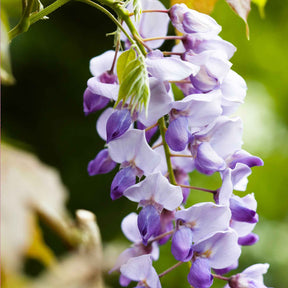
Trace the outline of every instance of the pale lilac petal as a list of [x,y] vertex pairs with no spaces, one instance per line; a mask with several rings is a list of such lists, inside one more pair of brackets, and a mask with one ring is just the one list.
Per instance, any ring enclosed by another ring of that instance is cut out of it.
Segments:
[[194,205],[189,208],[177,211],[175,215],[176,219],[180,219],[185,221],[185,225],[189,225],[193,231],[193,237],[194,242],[196,242],[210,234],[214,233],[218,231],[224,231],[229,227],[229,223],[231,218],[231,212],[227,206],[215,205],[217,204],[206,202],[208,203],[199,203]]
[[126,277],[132,280],[133,281],[140,281],[146,279],[152,267],[152,263],[151,256],[149,255],[143,255],[138,257],[132,258],[125,264],[120,268],[121,273]]
[[117,163],[130,162],[132,161],[137,167],[143,171],[145,175],[151,174],[157,167],[160,163],[161,158],[158,153],[152,150],[148,144],[145,138],[145,131],[141,130],[131,129],[121,136],[113,141],[109,142],[108,147],[111,158]]
[[[201,137],[199,132],[199,138],[203,137],[205,139],[210,139],[209,143],[218,155],[224,159],[226,159],[229,155],[233,154],[236,150],[240,150],[242,145],[242,134],[243,126],[242,122],[240,118],[230,118],[223,116],[221,116],[209,127],[210,131],[206,132],[201,132]],[[202,133],[206,133],[204,136]]]
[[148,284],[149,288],[161,288],[161,286],[159,278],[157,273],[153,267],[152,264],[151,256],[149,255],[141,255],[143,256],[136,257],[131,259],[125,264],[120,268],[121,273],[126,277],[132,280],[137,282],[141,281],[145,282],[144,281]]
[[159,58],[153,57],[149,58],[149,54],[146,60],[146,62],[148,73],[159,80],[164,81],[177,81],[182,80],[192,75],[196,75],[200,68],[194,64],[172,57],[165,57]]
[[263,284],[263,274],[266,274],[269,268],[269,264],[265,263],[267,264],[256,264],[249,267],[244,270],[241,274],[245,275],[247,277],[254,279],[258,282]]
[[[132,22],[142,38],[162,37],[167,34],[169,19],[168,15],[165,13],[143,13],[140,17],[140,21],[135,21],[135,17],[131,17]],[[142,10],[166,10],[165,6],[159,1],[153,0],[141,0]],[[146,42],[149,47],[153,49],[160,47],[163,44],[164,40],[160,39],[158,40],[148,41]],[[128,40],[124,33],[121,33],[121,40],[126,41],[126,45]],[[130,31],[127,26],[124,22],[123,27],[126,31]],[[131,4],[127,6],[128,10],[132,12],[132,6]]]
[[201,127],[206,125],[210,123],[215,120],[219,116],[220,116],[222,111],[221,106],[221,95],[220,91],[216,90],[205,94],[194,94],[186,96],[182,100],[173,102],[172,108],[180,111],[174,113],[185,116],[188,118],[190,128],[191,127]]
[[215,198],[215,201],[217,204],[229,206],[229,200],[232,195],[233,191],[233,186],[231,178],[231,169],[229,168],[227,169],[225,169],[223,173],[222,171],[222,186],[218,189],[216,194],[214,198]]
[[168,179],[163,176],[160,172],[147,176],[144,180],[139,183],[134,185],[126,190],[124,194],[125,197],[134,202],[138,202],[145,200],[153,200],[167,210],[172,211],[176,209],[182,202],[183,198],[180,186],[175,186],[169,183]]
[[108,120],[111,115],[115,110],[112,108],[110,107],[108,108],[102,112],[102,113],[99,117],[96,124],[96,129],[99,135],[102,139],[106,141],[107,137],[106,130],[106,125]]
[[98,77],[92,77],[87,81],[87,85],[91,92],[100,96],[105,97],[112,100],[116,101],[118,97],[119,88],[119,84],[115,84],[103,83],[99,81]]
[[196,33],[201,32],[218,34],[221,30],[221,28],[213,18],[207,15],[188,8],[185,4],[176,4],[171,7],[169,14],[173,25],[178,30],[183,33]]
[[160,118],[169,112],[171,108],[170,105],[173,100],[171,96],[167,91],[165,86],[164,83],[156,79],[157,78],[150,77],[149,79],[150,93],[150,99],[148,107],[147,118],[146,115],[146,111],[142,111],[139,115],[138,119],[147,127],[152,125],[156,123],[158,120]]
[[[143,38],[160,37],[166,35],[168,30],[169,16],[165,13],[142,13],[140,23],[138,31]],[[142,0],[142,10],[166,10],[165,6],[159,1],[151,0]],[[160,47],[163,44],[164,40],[160,39],[158,40],[148,41],[146,42],[149,47],[153,49]]]
[[142,241],[141,234],[140,234],[138,229],[137,222],[138,215],[134,212],[132,213],[131,213],[124,218],[121,223],[121,227],[122,231],[126,237],[128,239],[132,242],[137,242]]
[[211,175],[215,172],[224,170],[226,168],[226,164],[224,160],[216,153],[208,142],[202,142],[198,147],[196,156],[195,161],[195,166],[198,171],[207,175]]
[[236,50],[235,46],[229,42],[224,40],[220,37],[217,35],[210,33],[192,33],[194,34],[189,34],[185,35],[185,37],[182,41],[186,50],[193,50],[193,52],[198,54],[208,50],[220,51],[224,52],[226,54],[226,58],[229,59],[232,57]]
[[233,170],[232,169],[231,175],[231,179],[235,190],[240,191],[245,191],[248,183],[248,179],[247,178],[252,172],[250,168],[245,164],[239,163],[238,162]]
[[196,258],[192,263],[189,274],[188,275],[188,281],[192,287],[197,288],[208,288],[212,286],[213,282],[213,277],[210,270],[211,270],[209,261],[206,259]]
[[[102,74],[102,73],[110,70],[111,69],[115,53],[115,51],[111,50],[109,50],[100,55],[95,57],[90,60],[90,72],[91,72],[93,76],[98,76]],[[116,72],[116,68],[115,71],[113,72]],[[118,56],[119,58],[119,53]]]
[[211,267],[217,269],[221,269],[227,267],[231,265],[237,261],[241,253],[241,249],[237,242],[238,238],[237,233],[229,229],[228,231],[218,232],[213,235],[213,236],[206,239],[194,245],[194,251],[200,253],[202,257],[209,259]]

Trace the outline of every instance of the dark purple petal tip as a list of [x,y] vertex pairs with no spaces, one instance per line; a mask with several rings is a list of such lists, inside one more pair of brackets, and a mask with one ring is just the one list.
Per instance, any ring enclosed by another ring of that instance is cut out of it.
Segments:
[[91,160],[88,165],[88,173],[91,177],[92,176],[100,174],[105,174],[109,172],[115,168],[116,164],[110,157],[108,151],[108,149],[102,149],[97,155],[94,160]]
[[106,127],[107,139],[107,143],[118,138],[126,132],[129,128],[132,123],[132,120],[131,115],[129,110],[125,109],[121,110],[117,110],[112,113],[107,122]]

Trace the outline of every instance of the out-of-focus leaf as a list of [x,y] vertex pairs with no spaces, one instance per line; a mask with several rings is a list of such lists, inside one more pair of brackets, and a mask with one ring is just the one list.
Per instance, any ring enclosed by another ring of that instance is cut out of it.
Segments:
[[10,60],[9,43],[9,39],[8,35],[9,25],[7,17],[5,12],[4,9],[1,9],[1,83],[8,85],[10,85],[14,84],[15,80],[12,74],[11,64]]
[[248,15],[251,9],[251,0],[226,0],[226,1],[235,12],[237,14],[243,19],[246,24],[246,34],[249,39],[249,29],[247,21]]
[[[1,209],[1,248],[2,264],[8,274],[17,274],[21,270],[24,257],[30,249],[30,253],[36,255],[47,263],[52,261],[48,251],[42,245],[39,237],[39,233],[33,227],[31,219],[34,212],[38,212],[53,220],[54,223],[62,223],[66,222],[67,213],[65,207],[67,192],[61,181],[59,174],[56,170],[45,165],[38,160],[34,155],[17,149],[2,143],[1,148],[1,190],[2,194]],[[43,256],[38,255],[44,251]]]
[[264,18],[265,16],[265,12],[264,8],[267,2],[267,0],[252,0],[252,2],[256,4],[258,6],[261,17]]
[[187,7],[191,8],[203,13],[209,14],[212,12],[217,0],[170,0],[171,2],[171,6],[175,4],[183,3],[187,5]]
[[56,260],[53,251],[46,245],[42,235],[42,232],[37,222],[36,216],[31,213],[31,224],[30,229],[32,230],[30,235],[31,235],[32,240],[31,238],[30,246],[26,252],[26,254],[28,257],[36,259],[43,263],[45,266],[49,267],[56,263]]
[[118,105],[121,100],[123,100],[123,105],[130,98],[130,104],[132,114],[135,108],[141,110],[143,106],[147,109],[150,95],[148,75],[144,59],[140,56],[137,57],[136,53],[132,47],[124,53],[122,53],[118,60],[117,65],[117,71],[119,80],[120,86],[117,102],[116,102],[115,106]]

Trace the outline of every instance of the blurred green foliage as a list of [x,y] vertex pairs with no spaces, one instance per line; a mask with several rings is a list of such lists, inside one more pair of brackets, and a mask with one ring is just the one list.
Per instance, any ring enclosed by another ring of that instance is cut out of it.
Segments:
[[[123,199],[112,202],[109,195],[111,181],[115,172],[103,176],[89,177],[86,171],[88,161],[92,160],[105,143],[97,136],[95,125],[99,113],[85,117],[82,111],[82,95],[86,87],[86,82],[89,77],[89,59],[113,47],[113,38],[105,35],[115,30],[114,24],[97,10],[79,3],[70,3],[49,16],[50,20],[40,21],[32,26],[28,32],[15,38],[11,44],[12,70],[17,82],[13,87],[2,86],[2,139],[12,142],[18,141],[34,152],[45,162],[60,169],[63,181],[70,191],[68,206],[71,212],[83,207],[96,213],[104,242],[118,238],[124,240],[120,230],[121,219],[130,212],[136,209],[136,205]],[[235,45],[238,50],[232,59],[233,69],[250,83],[261,83],[267,93],[257,98],[259,102],[256,113],[265,108],[274,118],[275,126],[269,126],[271,119],[266,117],[257,124],[253,121],[246,124],[256,130],[264,129],[264,135],[269,133],[272,145],[265,154],[266,138],[258,139],[258,146],[249,145],[249,138],[244,145],[248,151],[262,157],[265,163],[264,167],[256,167],[249,178],[248,193],[254,192],[257,200],[260,219],[256,231],[263,239],[253,247],[244,248],[243,255],[240,259],[240,270],[255,263],[271,262],[271,267],[268,274],[265,278],[267,286],[288,287],[288,278],[285,267],[288,253],[287,245],[276,241],[276,237],[287,239],[288,197],[286,180],[288,175],[287,163],[288,157],[288,84],[287,80],[288,54],[287,22],[288,8],[286,1],[278,0],[268,1],[265,8],[265,19],[261,19],[257,6],[252,3],[252,10],[248,18],[250,30],[250,42],[246,39],[244,22],[234,14],[224,0],[218,0],[212,15],[223,28],[220,35]],[[191,173],[191,184],[216,189],[219,185],[218,176],[206,177],[197,173]],[[180,268],[163,280],[177,287],[188,287],[186,280],[187,267]],[[16,25],[19,14],[14,1],[1,1],[11,17],[11,24]],[[159,272],[169,267],[167,263],[173,263],[172,256],[161,252],[165,260],[155,265]],[[197,191],[190,196],[191,203],[213,199],[209,195],[203,195]],[[247,106],[253,97],[253,91],[248,90]],[[280,260],[275,256],[277,251],[285,258]],[[115,282],[108,277],[108,282],[115,287]],[[271,103],[271,108],[262,104]],[[282,133],[275,133],[279,127]],[[49,1],[43,1],[44,7]],[[275,251],[273,255],[268,251]],[[268,97],[269,101],[263,101]]]

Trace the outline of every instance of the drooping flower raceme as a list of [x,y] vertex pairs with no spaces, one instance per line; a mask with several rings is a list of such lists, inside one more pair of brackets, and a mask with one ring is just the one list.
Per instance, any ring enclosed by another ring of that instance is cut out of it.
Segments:
[[[237,288],[265,287],[262,275],[268,270],[268,264],[258,264],[230,277],[220,276],[237,267],[242,245],[251,245],[258,241],[258,236],[252,232],[258,220],[257,203],[253,193],[242,196],[234,195],[233,190],[245,192],[252,166],[263,166],[262,160],[242,149],[242,120],[231,116],[244,101],[247,87],[242,77],[232,70],[230,60],[236,50],[235,46],[219,37],[221,27],[209,16],[190,9],[185,4],[176,4],[168,10],[157,0],[124,1],[121,5],[128,5],[125,13],[136,13],[128,21],[125,17],[123,27],[128,33],[119,32],[116,39],[124,41],[124,51],[119,52],[119,40],[116,48],[92,59],[90,63],[90,69],[93,77],[88,80],[83,102],[85,115],[105,108],[96,123],[97,132],[106,143],[103,148],[88,165],[88,174],[93,175],[107,173],[118,167],[109,191],[112,200],[125,197],[138,205],[139,213],[131,213],[123,219],[121,226],[123,233],[133,244],[121,253],[112,271],[120,271],[120,284],[125,287],[132,281],[137,282],[137,287],[161,288],[160,278],[173,269],[169,269],[158,275],[152,263],[159,258],[159,246],[171,241],[171,253],[177,262],[173,268],[187,262],[190,268],[187,277],[189,284],[196,288],[207,288],[212,286],[214,277],[227,281],[226,287]],[[214,190],[201,187],[190,186],[189,175],[194,169],[207,176],[218,172],[222,181],[221,186]],[[192,189],[211,193],[211,202],[195,203],[191,206],[185,204],[191,195]],[[169,51],[160,51],[161,46],[167,38],[181,40]],[[183,35],[166,37],[169,22]],[[139,15],[139,7],[142,7],[143,13]],[[174,91],[178,91],[175,100]]]

